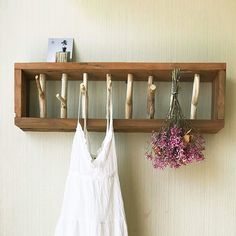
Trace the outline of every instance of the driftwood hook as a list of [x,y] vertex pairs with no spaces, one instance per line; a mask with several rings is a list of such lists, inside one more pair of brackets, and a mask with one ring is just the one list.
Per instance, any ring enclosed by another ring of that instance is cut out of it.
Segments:
[[41,75],[36,75],[35,78],[36,83],[38,91],[39,107],[40,114],[40,118],[45,118],[46,116],[46,75],[44,74],[39,74]]
[[61,108],[60,117],[63,118],[67,118],[67,96],[68,80],[68,75],[65,73],[62,74],[61,83],[61,94],[56,94],[57,99],[59,100],[61,104]]

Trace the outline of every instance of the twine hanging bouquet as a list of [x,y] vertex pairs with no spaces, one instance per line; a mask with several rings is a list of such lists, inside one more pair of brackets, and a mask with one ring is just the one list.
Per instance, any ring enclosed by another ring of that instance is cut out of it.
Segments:
[[174,69],[172,73],[172,86],[170,106],[169,111],[167,117],[163,126],[159,132],[153,132],[151,138],[150,144],[146,153],[146,158],[151,161],[154,168],[163,169],[167,167],[176,168],[189,164],[195,161],[199,161],[204,160],[203,150],[205,149],[205,143],[204,139],[199,132],[192,127],[185,119],[180,105],[178,99],[178,95],[180,75],[180,69]]

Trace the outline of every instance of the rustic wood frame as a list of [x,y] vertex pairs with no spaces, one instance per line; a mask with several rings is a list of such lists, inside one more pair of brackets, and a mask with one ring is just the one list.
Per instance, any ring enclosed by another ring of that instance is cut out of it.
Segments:
[[[226,71],[226,63],[122,63],[75,63],[15,63],[15,125],[25,131],[74,131],[76,127],[77,119],[39,118],[28,117],[29,113],[28,107],[29,91],[29,81],[33,79],[36,74],[45,74],[49,80],[59,80],[62,73],[67,73],[70,80],[82,80],[82,73],[88,73],[90,80],[106,80],[106,74],[111,74],[114,81],[127,81],[127,74],[133,74],[135,81],[147,81],[149,75],[154,76],[154,81],[171,81],[171,73],[174,68],[180,68],[183,73],[181,79],[183,81],[193,82],[195,72],[200,74],[201,82],[212,82],[212,116],[211,120],[191,120],[190,122],[203,133],[216,133],[224,127],[225,99]],[[163,124],[163,120],[157,119],[114,119],[114,130],[120,132],[150,132],[153,130],[158,130]],[[106,119],[88,119],[88,130],[93,131],[105,131],[106,123]]]

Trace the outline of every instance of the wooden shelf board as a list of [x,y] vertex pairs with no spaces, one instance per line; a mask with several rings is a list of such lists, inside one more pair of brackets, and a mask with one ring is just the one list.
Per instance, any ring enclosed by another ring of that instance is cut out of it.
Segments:
[[141,81],[146,81],[149,75],[154,75],[154,80],[161,81],[171,81],[171,71],[175,68],[179,68],[183,71],[181,79],[183,81],[192,81],[194,73],[199,73],[201,77],[201,82],[211,82],[216,76],[219,70],[226,70],[226,63],[143,63],[135,62],[131,63],[125,62],[102,62],[98,63],[94,62],[84,63],[69,62],[65,63],[52,63],[38,62],[36,63],[15,63],[15,71],[22,71],[27,79],[34,79],[35,74],[44,73],[47,75],[47,79],[52,80],[61,80],[61,73],[67,73],[70,80],[82,80],[82,74],[86,72],[89,76],[89,80],[105,80],[107,73],[112,74],[112,80],[114,81],[127,80],[127,74],[131,72],[134,76],[134,80]]
[[[15,125],[25,131],[33,131],[56,132],[67,132],[65,131],[71,132],[76,130],[77,119],[67,119],[51,118],[47,119],[27,117],[17,118],[16,116],[15,121]],[[149,133],[162,127],[164,120],[159,120],[155,119],[151,120],[147,119],[114,119],[114,132],[130,132],[139,133],[137,132]],[[202,133],[216,133],[224,127],[224,120],[191,120],[190,123]],[[106,119],[88,119],[87,123],[89,131],[100,132],[104,132],[106,128]],[[83,120],[81,118],[80,123],[83,124]]]

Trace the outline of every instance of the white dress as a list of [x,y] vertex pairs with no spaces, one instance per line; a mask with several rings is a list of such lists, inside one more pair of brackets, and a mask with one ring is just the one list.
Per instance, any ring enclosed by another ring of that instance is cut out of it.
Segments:
[[[78,123],[73,142],[70,167],[66,183],[63,204],[61,214],[55,230],[55,236],[128,236],[124,209],[118,174],[116,150],[113,128],[112,107],[112,91],[107,93],[107,128],[104,140],[95,159],[90,155],[86,124],[86,116],[84,119],[84,132],[79,122]],[[79,107],[78,121],[80,114],[80,104]],[[87,99],[85,95],[83,99]],[[81,96],[79,104],[81,103]]]

